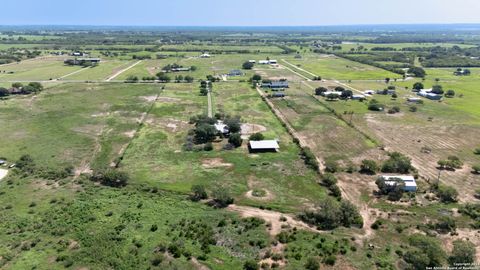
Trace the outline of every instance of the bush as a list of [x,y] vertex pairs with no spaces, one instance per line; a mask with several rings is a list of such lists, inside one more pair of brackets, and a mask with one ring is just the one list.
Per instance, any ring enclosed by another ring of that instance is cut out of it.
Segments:
[[128,174],[125,172],[112,169],[108,169],[105,171],[97,172],[92,175],[91,180],[97,182],[99,182],[103,185],[113,187],[121,187],[126,186],[130,178]]
[[213,206],[220,208],[222,208],[226,207],[234,202],[234,199],[230,196],[229,191],[222,187],[220,187],[215,190],[214,191],[212,195],[213,199]]
[[248,70],[252,69],[254,67],[254,63],[248,62],[249,61],[245,62],[242,64],[242,68]]
[[446,216],[442,216],[439,220],[435,225],[435,228],[438,232],[443,233],[448,233],[456,230],[456,223],[454,219],[450,217]]
[[243,268],[245,270],[258,270],[259,268],[257,262],[252,260],[249,260],[245,262]]
[[200,185],[193,185],[191,189],[190,199],[193,201],[198,201],[203,200],[208,198],[208,196],[204,186]]
[[476,155],[480,155],[480,148],[476,148],[474,151],[475,156]]
[[388,155],[390,156],[389,160],[385,161],[383,165],[382,166],[381,171],[385,173],[395,173],[406,174],[413,170],[410,159],[402,154],[398,152],[394,152]]
[[377,101],[378,100],[373,99],[371,100],[370,101],[368,106],[368,110],[375,111],[383,111],[384,106]]
[[229,143],[236,147],[240,147],[242,145],[243,141],[240,134],[238,133],[234,133],[230,135],[228,141]]
[[339,171],[339,167],[338,162],[332,159],[327,159],[325,162],[325,171],[331,173],[337,173],[335,172]]
[[360,167],[360,172],[362,173],[374,175],[378,171],[378,167],[377,163],[373,160],[369,160],[365,159],[366,160],[362,160],[362,163]]
[[318,270],[320,269],[320,265],[318,261],[314,258],[310,257],[311,258],[308,258],[304,266],[306,270]]
[[475,261],[476,254],[475,245],[469,241],[468,241],[457,240],[453,242],[453,248],[451,256],[449,256],[448,260],[451,266],[469,264],[473,264]]
[[335,185],[337,183],[337,179],[335,177],[332,173],[327,173],[323,175],[322,176],[322,181],[325,186],[329,187]]
[[212,151],[213,149],[213,144],[211,142],[207,142],[204,146],[203,150],[206,151]]
[[476,174],[480,174],[480,164],[476,165],[473,165],[472,168],[472,172]]
[[252,134],[249,138],[250,141],[259,141],[264,140],[264,135],[261,133],[256,133]]
[[302,149],[301,154],[304,160],[305,164],[315,170],[317,170],[319,169],[319,165],[317,160],[315,156],[311,150],[307,147],[303,148]]
[[453,187],[442,185],[438,185],[435,190],[435,192],[439,198],[441,202],[448,203],[455,202],[457,201],[458,193]]

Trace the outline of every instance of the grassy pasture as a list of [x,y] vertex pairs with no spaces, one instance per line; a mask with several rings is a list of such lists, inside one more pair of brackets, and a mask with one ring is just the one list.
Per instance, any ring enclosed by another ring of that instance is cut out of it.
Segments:
[[391,72],[367,65],[333,56],[320,55],[316,54],[306,54],[302,59],[286,58],[284,59],[295,65],[299,65],[302,68],[325,79],[352,80],[368,80],[383,79],[387,77],[394,78],[400,78],[399,75]]
[[[76,71],[82,68],[79,66],[68,66],[64,65],[62,59],[51,57],[53,58],[47,58],[23,61],[18,63],[0,66],[1,73],[0,74],[0,80],[5,81],[46,81],[50,79],[56,79],[60,77]],[[8,74],[9,72],[13,72],[12,74]]]

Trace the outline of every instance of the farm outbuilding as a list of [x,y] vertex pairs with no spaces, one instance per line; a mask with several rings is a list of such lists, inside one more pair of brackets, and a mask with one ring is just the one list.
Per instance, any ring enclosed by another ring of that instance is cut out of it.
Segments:
[[226,75],[231,76],[242,76],[243,74],[244,73],[240,70],[232,70]]
[[263,65],[268,64],[269,64],[269,60],[260,60],[258,63]]
[[402,181],[404,185],[404,191],[409,192],[415,192],[417,189],[417,185],[414,177],[409,175],[408,176],[400,175],[392,175],[386,176],[388,175],[384,175],[380,177],[383,178],[385,182],[385,184],[390,185],[396,185],[398,180]]
[[277,152],[280,148],[279,144],[278,144],[277,140],[262,140],[260,141],[249,141],[249,148],[250,152]]

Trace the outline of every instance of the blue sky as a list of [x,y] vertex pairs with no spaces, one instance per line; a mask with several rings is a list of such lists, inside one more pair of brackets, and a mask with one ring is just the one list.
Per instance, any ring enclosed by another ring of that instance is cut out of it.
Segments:
[[13,1],[2,1],[1,6],[3,12],[0,18],[0,24],[5,25],[55,24],[82,25],[144,25],[167,26],[285,26],[370,24],[429,23],[480,23],[480,0],[325,0],[186,0],[83,0],[79,1],[65,0],[15,0]]

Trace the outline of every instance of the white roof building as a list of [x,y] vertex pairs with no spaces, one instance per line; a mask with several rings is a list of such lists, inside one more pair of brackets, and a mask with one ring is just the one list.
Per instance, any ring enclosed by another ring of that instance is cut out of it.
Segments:
[[408,176],[400,175],[392,175],[386,176],[388,175],[382,175],[384,176],[380,176],[385,180],[385,184],[388,185],[392,185],[392,186],[397,184],[397,181],[393,181],[393,179],[400,179],[404,184],[404,190],[407,191],[416,191],[417,189],[417,185],[414,177],[409,175]]
[[271,150],[277,151],[280,147],[277,141],[278,140],[263,140],[261,141],[249,141],[249,146],[251,150],[258,151],[263,151],[267,150],[273,151]]
[[218,132],[219,132],[223,134],[229,133],[229,131],[228,126],[223,123],[222,121],[218,121],[218,122],[214,124],[214,126]]
[[257,63],[262,64],[269,64],[269,61],[267,60],[261,60]]

